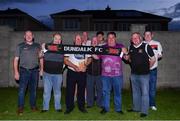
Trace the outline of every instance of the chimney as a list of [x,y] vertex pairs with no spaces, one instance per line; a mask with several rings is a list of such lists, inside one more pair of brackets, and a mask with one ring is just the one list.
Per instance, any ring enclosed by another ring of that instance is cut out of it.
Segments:
[[111,9],[108,4],[107,7],[105,9],[106,11],[110,11]]

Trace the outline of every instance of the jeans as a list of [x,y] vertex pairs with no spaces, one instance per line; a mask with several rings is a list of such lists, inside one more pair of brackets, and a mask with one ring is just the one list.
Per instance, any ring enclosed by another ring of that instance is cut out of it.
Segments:
[[50,101],[52,88],[53,88],[54,96],[54,104],[55,110],[57,110],[61,109],[61,103],[60,105],[61,95],[61,90],[62,78],[62,74],[51,74],[44,72],[43,76],[44,86],[43,101],[43,110],[49,110],[49,103]]
[[149,87],[149,100],[150,106],[156,106],[155,100],[156,92],[157,77],[157,68],[156,68],[152,70],[150,70],[150,74]]
[[138,111],[145,114],[148,114],[149,104],[149,74],[145,75],[141,75],[131,74],[131,82],[132,86],[133,102],[133,109],[134,111]]
[[102,76],[103,92],[103,108],[107,111],[111,110],[110,109],[110,94],[113,86],[114,95],[114,99],[115,111],[122,111],[122,99],[121,94],[123,83],[123,77],[121,76],[116,76],[112,77],[106,76]]
[[87,74],[86,91],[87,89],[87,106],[93,106],[94,104],[95,97],[95,93],[97,94],[96,101],[96,103],[98,107],[102,107],[102,85],[101,76],[95,76]]
[[29,100],[31,108],[36,107],[36,92],[37,84],[39,77],[39,73],[38,69],[34,69],[30,70],[24,68],[20,68],[19,72],[20,72],[19,86],[18,99],[18,107],[20,108],[24,108],[24,102],[25,94],[27,87],[29,88],[30,96]]

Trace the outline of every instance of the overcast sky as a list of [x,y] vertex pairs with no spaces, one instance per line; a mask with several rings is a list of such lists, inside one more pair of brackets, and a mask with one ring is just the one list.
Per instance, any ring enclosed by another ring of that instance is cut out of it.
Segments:
[[94,9],[105,9],[107,6],[108,4],[111,8],[112,9],[132,9],[144,11],[147,10],[152,10],[162,8],[167,8],[176,4],[176,3],[180,3],[180,0],[0,0],[0,9],[2,10],[9,8],[18,8],[22,10],[35,17],[40,16],[48,15],[54,13],[70,9],[77,9],[81,10]]

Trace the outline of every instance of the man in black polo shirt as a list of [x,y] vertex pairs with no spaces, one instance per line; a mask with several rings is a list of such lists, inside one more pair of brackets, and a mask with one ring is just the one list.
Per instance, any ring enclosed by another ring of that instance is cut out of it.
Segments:
[[140,112],[140,117],[144,117],[147,116],[149,107],[149,79],[150,67],[152,67],[155,62],[155,58],[154,53],[151,47],[147,44],[143,43],[141,37],[140,33],[136,32],[132,34],[131,39],[131,43],[129,50],[129,55],[125,58],[129,60],[131,67],[131,79],[133,98],[133,108],[130,110],[128,111],[135,112]]
[[[18,103],[18,108],[17,113],[18,115],[22,115],[24,107],[24,98],[27,87],[28,86],[30,93],[30,103],[31,109],[33,112],[38,110],[36,106],[36,90],[37,84],[39,77],[39,66],[41,67],[42,67],[42,61],[41,56],[42,58],[41,52],[41,48],[40,44],[34,42],[34,36],[32,32],[30,31],[26,31],[24,37],[24,42],[23,42],[19,44],[18,45],[15,52],[14,63],[14,78],[17,80],[19,80],[19,84]],[[40,64],[39,63],[40,61]],[[40,65],[41,64],[41,66]]]

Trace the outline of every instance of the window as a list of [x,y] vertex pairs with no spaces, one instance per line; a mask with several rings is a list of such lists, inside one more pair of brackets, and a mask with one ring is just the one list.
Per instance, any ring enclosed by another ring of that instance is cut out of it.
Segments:
[[109,31],[110,29],[110,24],[108,23],[95,23],[94,26],[94,30],[97,31]]
[[132,26],[128,23],[118,23],[117,30],[120,31],[130,31],[130,26]]
[[80,30],[80,23],[79,19],[64,19],[63,22],[63,29],[66,30]]
[[160,31],[162,28],[161,29],[161,24],[159,23],[149,23],[147,27],[146,26],[146,30],[156,31]]
[[1,25],[7,25],[14,28],[15,26],[16,28],[17,24],[16,19],[12,18],[3,18],[5,19],[1,19],[0,24]]

